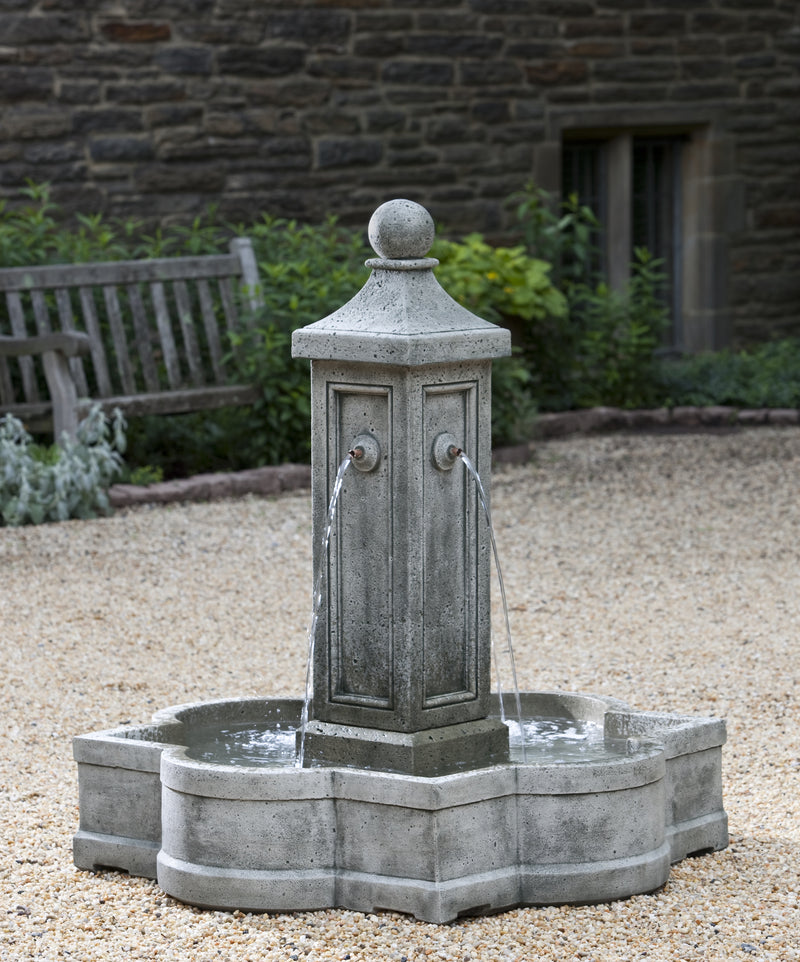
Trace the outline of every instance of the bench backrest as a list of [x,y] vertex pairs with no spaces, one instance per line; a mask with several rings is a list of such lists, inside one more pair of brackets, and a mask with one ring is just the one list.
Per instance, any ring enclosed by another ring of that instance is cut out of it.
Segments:
[[[229,254],[0,269],[0,334],[22,337],[61,331],[85,331],[91,338],[91,355],[69,359],[79,396],[101,399],[221,385],[229,379],[227,333],[241,327],[241,316],[262,306],[258,270],[249,238],[233,239]],[[0,358],[0,406],[40,402],[40,386],[33,358]]]

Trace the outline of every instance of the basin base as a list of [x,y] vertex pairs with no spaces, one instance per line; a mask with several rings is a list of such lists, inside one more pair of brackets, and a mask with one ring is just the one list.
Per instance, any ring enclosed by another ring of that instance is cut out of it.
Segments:
[[308,723],[305,734],[305,765],[311,767],[320,764],[429,777],[508,762],[508,727],[498,718],[489,718],[410,733],[378,730],[312,720]]
[[599,902],[651,891],[666,883],[671,863],[696,852],[720,849],[727,845],[727,821],[721,797],[721,747],[725,739],[724,721],[636,711],[611,698],[559,692],[522,693],[524,716],[592,720],[603,728],[599,750],[584,759],[535,758],[429,777],[353,768],[238,765],[200,760],[195,744],[195,732],[269,717],[291,726],[300,718],[300,700],[246,699],[182,706],[156,714],[153,725],[78,736],[73,743],[79,774],[81,825],[74,838],[74,864],[83,869],[119,868],[156,879],[165,892],[189,904],[216,909],[258,911],[298,911],[338,906],[360,911],[393,910],[439,924],[463,915],[498,911],[520,905]]

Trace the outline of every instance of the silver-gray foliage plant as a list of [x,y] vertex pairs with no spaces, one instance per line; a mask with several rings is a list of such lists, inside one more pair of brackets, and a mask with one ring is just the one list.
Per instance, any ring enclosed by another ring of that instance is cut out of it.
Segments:
[[122,470],[126,422],[117,408],[109,420],[98,405],[94,405],[89,414],[80,424],[75,439],[63,435],[59,447],[43,448],[35,444],[22,423],[10,414],[0,420],[0,523],[11,526],[66,520],[72,518],[84,519],[111,512],[107,490],[112,481]]

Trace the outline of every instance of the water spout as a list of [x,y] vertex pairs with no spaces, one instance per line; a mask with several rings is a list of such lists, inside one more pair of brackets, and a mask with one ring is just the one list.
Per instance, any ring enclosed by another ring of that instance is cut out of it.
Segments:
[[315,576],[312,598],[312,609],[308,632],[308,644],[304,699],[301,717],[299,738],[295,763],[297,767],[302,768],[304,763],[305,735],[309,717],[309,708],[313,683],[313,666],[314,644],[317,623],[322,602],[322,584],[326,566],[325,562],[339,498],[342,488],[345,474],[350,465],[363,460],[367,455],[363,445],[356,443],[339,465],[328,508],[327,520],[321,541],[321,548],[319,566]]
[[[512,642],[507,600],[491,514],[486,493],[477,470],[467,455],[455,445],[450,445],[455,457],[462,461],[475,482],[478,494],[488,526],[502,600],[506,637],[506,652],[510,666],[517,718],[519,725],[521,744],[521,761],[526,762],[525,737],[521,701]],[[502,721],[506,721],[502,686],[497,649],[492,638],[492,647]]]

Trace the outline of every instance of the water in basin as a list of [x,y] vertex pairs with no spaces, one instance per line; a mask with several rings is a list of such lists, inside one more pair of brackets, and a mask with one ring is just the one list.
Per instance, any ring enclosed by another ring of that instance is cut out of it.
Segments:
[[[511,762],[537,765],[594,762],[627,752],[625,739],[609,739],[604,737],[603,726],[600,722],[558,717],[523,718],[525,753],[524,760],[518,719],[506,719],[509,730]],[[191,759],[216,764],[256,767],[288,767],[296,765],[296,723],[272,719],[254,724],[250,722],[231,724],[226,727],[206,726],[191,730],[188,738],[187,753]]]

